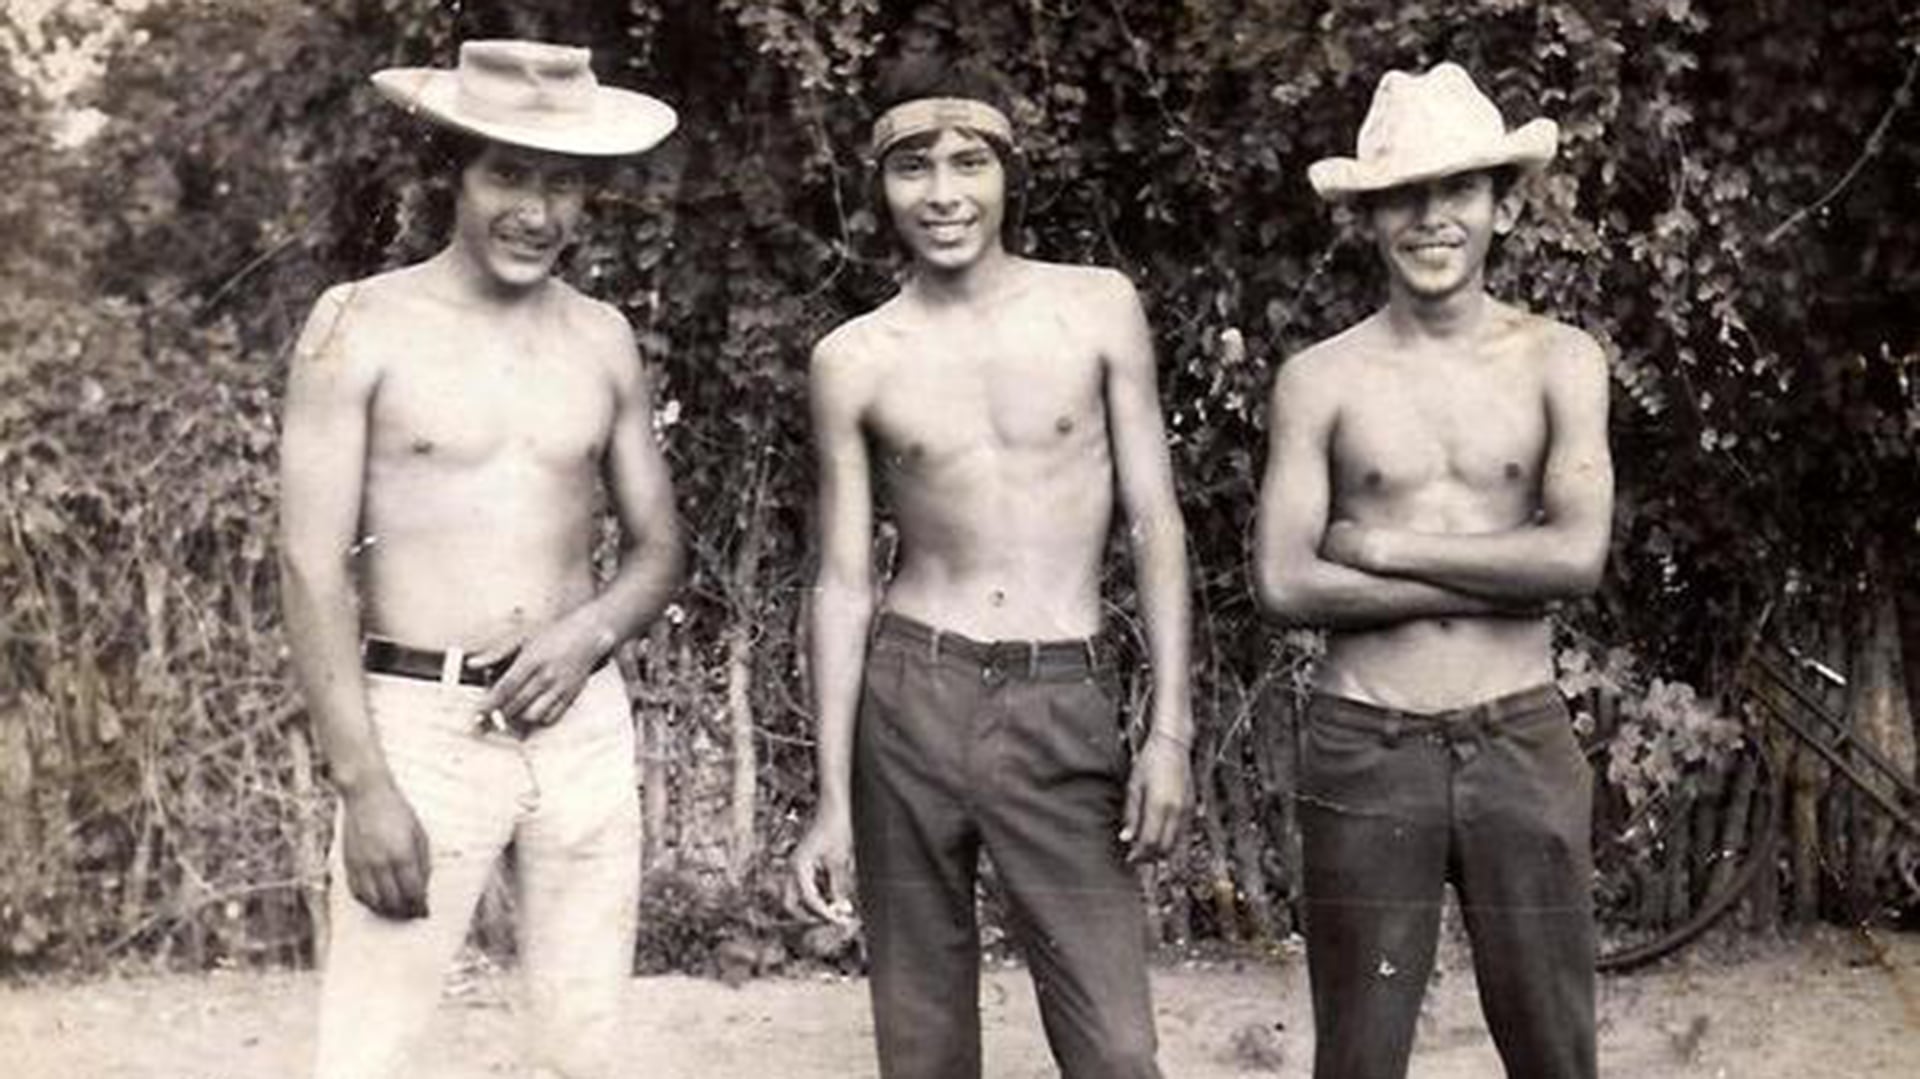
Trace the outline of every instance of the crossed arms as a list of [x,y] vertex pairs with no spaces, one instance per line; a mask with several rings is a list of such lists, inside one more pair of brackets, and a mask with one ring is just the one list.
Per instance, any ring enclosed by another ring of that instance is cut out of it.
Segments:
[[1296,361],[1279,369],[1271,402],[1269,458],[1260,496],[1254,551],[1256,584],[1262,604],[1283,621],[1344,631],[1366,630],[1429,617],[1533,615],[1545,604],[1590,593],[1597,584],[1609,544],[1612,501],[1612,471],[1606,436],[1608,393],[1606,362],[1597,344],[1585,335],[1568,330],[1564,343],[1543,354],[1548,443],[1537,512],[1531,520],[1502,531],[1450,534],[1371,526],[1332,517],[1332,446],[1339,413],[1339,385],[1312,365]]

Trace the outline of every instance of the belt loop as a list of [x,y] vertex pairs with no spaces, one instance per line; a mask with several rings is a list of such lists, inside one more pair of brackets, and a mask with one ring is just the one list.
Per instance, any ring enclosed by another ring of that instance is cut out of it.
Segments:
[[446,650],[443,656],[442,666],[439,680],[443,685],[456,686],[460,684],[460,676],[464,665],[465,653],[459,647],[453,647]]
[[1099,670],[1098,659],[1093,638],[1089,637],[1081,640],[1087,668],[1090,673]]
[[1028,654],[1027,672],[1026,677],[1030,680],[1036,680],[1039,675],[1039,660],[1040,646],[1037,641],[1030,640],[1026,642]]
[[930,627],[930,632],[928,640],[928,659],[931,664],[938,664],[940,653],[939,645],[942,631],[937,627]]

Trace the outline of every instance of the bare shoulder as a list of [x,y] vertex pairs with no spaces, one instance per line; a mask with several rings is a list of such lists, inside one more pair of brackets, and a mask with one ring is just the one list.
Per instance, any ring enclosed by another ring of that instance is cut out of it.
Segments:
[[815,343],[809,359],[808,393],[820,431],[839,429],[844,421],[858,425],[876,394],[876,389],[891,361],[892,349],[886,347],[886,339],[897,335],[897,327],[889,329],[899,303],[897,297],[873,311],[843,322]]
[[430,287],[426,282],[425,264],[414,264],[331,286],[317,300],[308,321],[307,332],[326,337],[343,334],[370,339],[389,336],[395,329],[420,320],[429,303]]
[[392,350],[381,343],[396,339],[396,305],[404,289],[405,271],[393,271],[332,286],[316,299],[295,345],[293,361],[296,366],[322,365],[366,369],[369,373],[376,372]]
[[872,381],[884,370],[897,350],[888,344],[909,330],[901,321],[903,310],[900,298],[895,297],[873,310],[841,323],[816,342],[811,353],[809,366],[812,383],[823,389],[842,390]]
[[555,280],[553,284],[568,319],[597,340],[612,343],[624,343],[632,340],[633,335],[626,316],[613,304],[586,296],[564,282]]
[[1279,367],[1274,380],[1274,396],[1316,399],[1335,402],[1352,386],[1363,385],[1366,379],[1363,368],[1387,346],[1381,336],[1380,315],[1375,315],[1361,321],[1290,356]]
[[1608,360],[1604,349],[1594,336],[1580,328],[1552,318],[1503,306],[1501,314],[1521,342],[1523,355],[1536,364],[1547,388],[1564,387],[1574,391],[1605,386],[1608,378]]
[[1604,382],[1608,376],[1608,358],[1602,345],[1592,334],[1575,326],[1549,319],[1542,319],[1551,327],[1543,353],[1548,363],[1568,374],[1586,380],[1597,379]]
[[1124,272],[1109,267],[1025,260],[1026,269],[1032,275],[1033,291],[1044,295],[1050,303],[1090,315],[1123,314],[1138,308],[1141,301],[1135,284]]
[[316,300],[309,312],[295,348],[295,362],[311,362],[341,351],[345,344],[343,335],[351,325],[360,282],[346,282],[328,287]]
[[1499,303],[1493,313],[1494,333],[1518,344],[1520,352],[1531,361],[1544,365],[1550,373],[1567,373],[1577,375],[1590,375],[1597,371],[1604,373],[1606,366],[1605,352],[1597,340],[1585,330],[1550,317],[1533,313],[1506,303]]
[[555,280],[556,302],[560,307],[561,317],[572,338],[595,363],[603,367],[618,385],[628,385],[641,376],[644,366],[631,325],[623,312],[613,304],[588,297],[562,282]]

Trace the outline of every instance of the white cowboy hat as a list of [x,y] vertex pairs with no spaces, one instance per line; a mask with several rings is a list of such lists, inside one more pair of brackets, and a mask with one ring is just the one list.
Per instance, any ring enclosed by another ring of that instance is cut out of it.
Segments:
[[375,88],[390,101],[444,125],[502,143],[571,155],[608,156],[638,153],[656,145],[677,127],[677,114],[668,104],[645,94],[599,85],[591,69],[589,49],[518,40],[489,40],[462,43],[456,69],[396,68],[379,71],[371,77]]
[[1334,157],[1316,161],[1308,168],[1308,179],[1321,198],[1332,200],[1466,171],[1512,165],[1528,171],[1545,165],[1556,153],[1559,127],[1550,119],[1536,119],[1509,133],[1497,106],[1481,92],[1467,72],[1455,63],[1441,63],[1422,75],[1390,70],[1379,82],[1357,139],[1356,158]]

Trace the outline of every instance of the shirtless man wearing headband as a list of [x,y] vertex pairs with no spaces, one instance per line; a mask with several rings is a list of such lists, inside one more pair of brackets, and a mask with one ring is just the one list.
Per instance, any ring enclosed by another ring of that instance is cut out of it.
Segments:
[[[852,869],[868,943],[880,1075],[969,1079],[981,1073],[975,886],[983,851],[993,861],[1014,937],[1030,966],[1054,1060],[1069,1078],[1157,1076],[1144,912],[1133,864],[1165,854],[1177,840],[1189,801],[1188,596],[1184,526],[1174,496],[1148,328],[1132,284],[1115,271],[1040,262],[1010,254],[1003,239],[1022,176],[1010,122],[987,78],[920,58],[885,78],[871,149],[886,219],[912,264],[900,293],[874,311],[841,325],[815,347],[811,372],[812,423],[818,452],[821,563],[812,605],[812,676],[818,720],[819,809],[793,860],[803,904],[820,917],[847,922]],[[1102,635],[1101,571],[1117,497],[1127,516],[1153,670],[1151,725],[1131,748],[1112,649]],[[872,549],[876,481],[885,487],[900,546],[891,577],[876,588]]]

